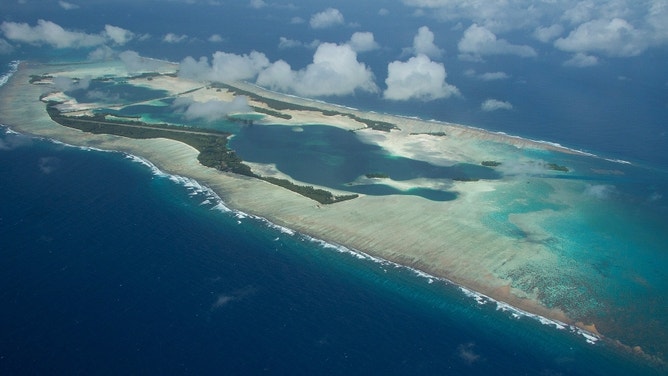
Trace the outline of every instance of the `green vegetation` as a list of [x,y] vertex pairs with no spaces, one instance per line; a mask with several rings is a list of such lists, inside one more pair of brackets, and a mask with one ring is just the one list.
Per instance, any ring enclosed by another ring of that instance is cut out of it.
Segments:
[[175,126],[168,124],[149,124],[133,120],[110,120],[105,118],[107,114],[101,113],[90,116],[65,116],[55,107],[60,103],[51,101],[47,105],[47,112],[53,121],[65,126],[96,134],[108,134],[138,139],[161,138],[167,138],[185,143],[199,150],[198,160],[202,165],[224,171],[260,179],[295,192],[323,204],[330,204],[360,197],[356,194],[336,196],[330,192],[310,186],[302,186],[296,185],[287,180],[261,176],[253,173],[248,165],[244,164],[242,159],[227,147],[228,133]]
[[[223,88],[231,92],[235,95],[243,95],[253,100],[264,103],[273,110],[278,111],[284,110],[309,111],[321,112],[326,116],[333,116],[340,115],[348,117],[356,121],[363,123],[371,129],[387,132],[391,131],[393,129],[398,129],[394,124],[386,122],[372,120],[363,118],[350,114],[342,112],[330,110],[321,110],[315,107],[289,103],[273,99],[261,97],[257,94],[222,83],[211,83],[211,87],[216,88]],[[261,111],[256,108],[253,109],[259,112],[266,111],[266,109]]]
[[269,109],[262,108],[257,106],[252,106],[251,108],[256,112],[288,120],[292,119],[292,116],[288,114],[281,113],[281,112]]
[[52,79],[53,77],[54,76],[43,74],[45,75],[30,75],[29,83],[32,84],[34,84],[47,79]]
[[261,179],[278,186],[285,188],[312,199],[322,204],[330,204],[353,199],[359,197],[359,195],[355,194],[339,196],[334,196],[331,192],[309,186],[299,186],[285,179],[281,179],[273,177],[260,177]]
[[429,135],[433,136],[444,137],[448,135],[444,132],[421,132],[419,133],[410,133],[410,135]]
[[366,177],[372,179],[372,178],[381,179],[385,179],[389,178],[389,175],[385,173],[379,172],[375,172],[373,173],[369,173],[365,174]]
[[568,167],[560,165],[553,163],[548,163],[547,166],[548,169],[558,171],[565,172],[569,172],[569,171]]
[[482,161],[481,164],[482,166],[491,167],[495,167],[501,165],[501,162],[494,161],[488,160],[484,160],[486,161]]

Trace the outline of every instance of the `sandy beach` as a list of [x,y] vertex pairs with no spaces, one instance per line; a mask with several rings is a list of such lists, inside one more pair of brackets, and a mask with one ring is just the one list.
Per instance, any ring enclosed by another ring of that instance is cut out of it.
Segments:
[[[592,323],[577,323],[559,308],[548,308],[539,300],[537,291],[524,291],[511,286],[510,272],[532,264],[557,265],[557,257],[539,242],[520,242],[510,237],[502,237],[485,225],[485,218],[496,209],[489,195],[498,190],[520,189],[526,182],[516,179],[483,180],[474,182],[411,181],[387,183],[403,190],[418,186],[435,187],[451,184],[450,189],[458,193],[457,200],[437,202],[410,195],[365,196],[331,205],[318,205],[315,201],[260,180],[222,172],[200,165],[197,160],[198,151],[188,145],[168,139],[138,140],[115,136],[90,134],[61,126],[50,119],[39,96],[50,89],[45,85],[28,85],[30,75],[58,72],[73,77],[94,76],[105,69],[83,65],[71,67],[46,66],[23,63],[19,70],[1,90],[0,103],[1,122],[20,132],[54,139],[68,144],[124,152],[147,159],[166,173],[193,178],[214,190],[229,207],[254,215],[266,218],[272,222],[319,239],[356,250],[446,279],[528,312],[593,331]],[[364,128],[364,124],[343,115],[328,116],[316,111],[284,111],[293,117],[289,120],[266,117],[265,122],[293,126],[324,124],[355,131],[364,142],[378,145],[393,154],[442,166],[463,162],[476,164],[505,155],[514,149],[533,148],[569,153],[574,151],[556,146],[455,125],[369,113],[272,93],[249,84],[239,83],[238,87],[264,97],[303,105],[316,106],[321,110],[343,112],[363,118],[396,124],[399,129],[388,133]],[[137,85],[166,90],[173,94],[188,92],[197,101],[233,99],[231,93],[213,89],[199,83],[162,75],[159,79],[135,81]],[[535,226],[526,230],[538,235],[542,229],[519,216],[510,219],[519,227]],[[254,171],[267,175],[285,176],[270,165],[252,165]],[[437,136],[436,132],[444,132],[448,137]],[[557,182],[566,188],[570,182]]]

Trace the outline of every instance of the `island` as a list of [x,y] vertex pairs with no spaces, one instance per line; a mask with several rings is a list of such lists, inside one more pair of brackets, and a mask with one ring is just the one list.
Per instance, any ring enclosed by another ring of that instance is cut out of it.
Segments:
[[[604,297],[579,288],[587,267],[568,262],[568,256],[555,251],[555,244],[563,236],[547,224],[567,218],[585,204],[581,193],[590,182],[573,177],[569,161],[592,156],[560,146],[454,124],[369,112],[273,92],[245,82],[198,82],[178,77],[178,65],[164,62],[149,72],[129,72],[119,60],[70,64],[49,64],[22,62],[18,71],[0,91],[0,121],[17,131],[57,140],[66,144],[127,153],[148,160],[164,173],[193,178],[216,192],[227,207],[257,216],[314,238],[345,247],[365,257],[381,259],[459,285],[467,294],[511,308],[518,314],[543,318],[556,326],[567,327],[593,341],[608,337],[630,346],[636,346],[629,328],[614,322],[618,318],[599,313],[600,305],[615,305]],[[351,133],[361,144],[373,146],[389,165],[395,160],[420,162],[426,172],[404,178],[400,174],[383,169],[359,174],[356,181],[342,181],[332,185],[303,181],[287,173],[283,165],[259,160],[245,160],[229,144],[245,130],[261,133],[268,126],[291,130],[294,136],[311,127],[331,127]],[[247,105],[247,112],[231,112],[222,117],[225,127],[218,129],[212,122],[195,117],[148,116],[144,113],[127,114],[127,108],[168,109],[178,100],[201,103],[216,101],[230,103],[241,98]],[[91,89],[60,90],[53,80],[62,76],[74,84],[88,79],[100,87],[121,86],[138,95],[134,98],[115,97],[113,93],[100,96]],[[349,190],[363,185],[389,194]],[[448,199],[430,199],[433,192],[448,192]],[[75,90],[89,91],[77,100]]]

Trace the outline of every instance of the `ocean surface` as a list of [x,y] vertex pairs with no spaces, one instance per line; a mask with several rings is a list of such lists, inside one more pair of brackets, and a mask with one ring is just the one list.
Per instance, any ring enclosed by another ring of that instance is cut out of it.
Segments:
[[111,374],[128,373],[255,374],[264,372],[274,374],[561,374],[604,375],[653,374],[635,360],[603,343],[591,344],[581,335],[502,308],[451,285],[394,265],[372,260],[271,225],[265,221],[226,210],[212,193],[190,180],[164,175],[142,162],[119,153],[84,150],[8,132],[4,127],[0,136],[3,204],[0,210],[1,250],[0,374],[52,373]]
[[567,374],[598,375],[661,374],[658,370],[604,341],[593,341],[575,330],[517,311],[449,283],[272,225],[265,220],[228,210],[216,195],[192,180],[165,175],[145,161],[119,153],[77,148],[12,132],[6,127],[0,128],[0,190],[4,196],[0,208],[0,287],[0,374],[52,373],[109,374],[129,373],[252,374],[436,374],[481,375]]
[[[572,329],[515,310],[447,282],[308,237],[226,208],[216,195],[192,180],[163,174],[147,162],[120,153],[83,149],[15,133],[2,125],[0,139],[0,374],[386,374],[505,375],[657,375],[665,373],[605,341],[595,341]],[[569,70],[559,67],[565,56],[541,56],[532,65],[518,65],[516,57],[496,56],[476,65],[476,73],[504,71],[510,79],[483,83],[467,76],[471,63],[456,59],[457,39],[444,38],[452,26],[432,24],[448,73],[447,81],[464,93],[461,97],[432,102],[390,102],[365,93],[322,100],[366,110],[454,122],[563,145],[600,155],[595,165],[602,170],[623,171],[625,175],[589,176],[593,194],[614,198],[614,204],[602,206],[595,199],[580,211],[588,215],[547,224],[565,235],[558,249],[591,266],[592,274],[563,276],[582,280],[582,295],[593,294],[623,303],[622,322],[666,334],[666,266],[668,262],[668,89],[667,51],[658,49],[639,57],[604,61],[596,70]],[[12,11],[11,20],[33,24],[39,17],[76,29],[97,32],[107,23],[158,36],[173,30],[163,19],[179,18],[180,31],[193,39],[186,45],[136,42],[128,47],[146,56],[178,61],[187,56],[210,56],[216,49],[241,54],[258,49],[273,61],[284,57],[295,69],[311,62],[312,49],[279,50],[278,35],[308,43],[301,26],[276,22],[292,14],[285,8],[274,8],[275,19],[260,18],[243,5],[228,5],[225,12],[195,11],[183,13],[180,2],[164,2],[156,9],[129,1],[92,12],[85,7],[66,12],[30,4]],[[369,147],[339,134],[326,134],[329,143],[301,149],[305,156],[328,166],[343,166],[333,175],[316,175],[312,166],[284,165],[300,180],[327,185],[339,185],[367,172],[391,172],[393,176],[408,179],[420,166],[379,153],[365,167],[336,158],[355,151],[373,154]],[[392,2],[382,2],[391,11],[383,26],[364,24],[384,47],[392,41],[408,46],[411,42],[399,28],[417,30],[425,20],[402,15]],[[26,45],[12,54],[0,56],[0,86],[8,76],[14,59],[82,60],[89,51],[52,50]],[[232,141],[242,156],[255,161],[288,159],[289,145],[266,144],[267,148],[244,155],[244,143],[265,142],[258,126]],[[360,57],[376,74],[380,85],[388,66],[401,53],[396,47]],[[375,15],[379,4],[344,1],[339,7],[350,22],[358,22],[345,7]],[[490,96],[512,102],[513,111],[481,112],[479,104]],[[350,38],[351,28],[324,30],[317,36],[321,41],[341,42]],[[592,160],[563,155],[558,162],[581,172],[592,168]],[[408,193],[435,200],[454,199],[451,192],[425,190]],[[398,193],[386,186],[340,187],[368,194]],[[307,132],[338,132],[314,127],[299,135],[309,142],[324,136]],[[226,41],[215,46],[204,42],[214,32],[223,34]],[[518,201],[517,192],[498,192],[498,201]],[[320,4],[304,3],[304,15],[322,10]],[[153,108],[155,118],[174,116],[166,109]],[[600,310],[591,301],[582,300],[582,310]],[[508,207],[494,214],[502,218],[519,208]],[[512,226],[497,231],[525,236]],[[535,187],[533,195],[550,194]],[[550,283],[548,279],[518,283]],[[646,280],[628,272],[639,270]],[[261,32],[261,27],[272,27],[272,33]]]

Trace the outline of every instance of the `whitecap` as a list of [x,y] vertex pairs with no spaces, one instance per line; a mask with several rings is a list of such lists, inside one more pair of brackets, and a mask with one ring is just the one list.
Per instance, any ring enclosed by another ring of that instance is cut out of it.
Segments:
[[19,60],[14,60],[16,61],[11,61],[8,65],[9,69],[8,72],[0,76],[0,87],[5,85],[18,69],[20,62]]

